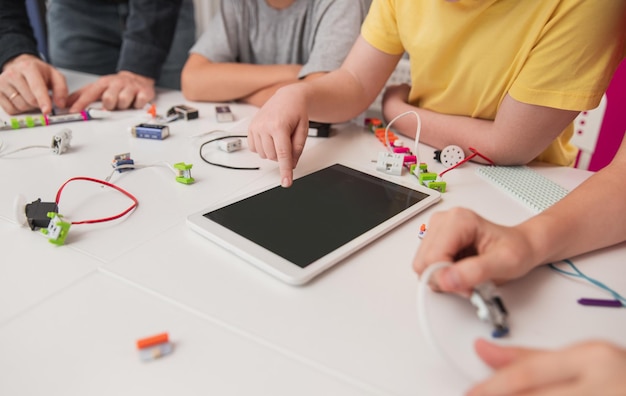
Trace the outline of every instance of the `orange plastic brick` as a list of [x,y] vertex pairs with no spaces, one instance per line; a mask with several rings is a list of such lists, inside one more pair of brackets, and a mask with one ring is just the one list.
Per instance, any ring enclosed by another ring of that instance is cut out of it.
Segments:
[[136,342],[137,343],[137,347],[138,349],[142,349],[154,346],[160,344],[165,343],[169,341],[169,338],[168,333],[162,333],[156,335],[141,339]]
[[[377,128],[374,133],[377,138],[384,144],[385,142],[385,128]],[[387,134],[388,141],[391,143],[398,139],[396,135],[392,132],[390,130]]]

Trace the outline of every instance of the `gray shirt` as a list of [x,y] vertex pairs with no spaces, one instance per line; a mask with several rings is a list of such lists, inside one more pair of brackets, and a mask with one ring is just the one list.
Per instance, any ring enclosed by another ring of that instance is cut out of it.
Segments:
[[203,56],[213,62],[219,63],[232,62],[252,64],[298,64],[303,65],[299,78],[315,72],[326,72],[336,69],[340,66],[360,32],[360,27],[372,0],[296,0],[290,7],[280,10],[270,7],[265,0],[221,0],[221,11],[212,20],[207,29],[190,51]]

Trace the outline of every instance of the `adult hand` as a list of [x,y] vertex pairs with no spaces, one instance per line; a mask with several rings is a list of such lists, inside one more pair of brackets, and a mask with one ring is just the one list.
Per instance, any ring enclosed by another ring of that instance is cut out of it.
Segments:
[[[17,114],[38,109],[44,114],[51,114],[53,102],[59,108],[65,108],[68,93],[65,78],[58,70],[34,55],[24,54],[16,57],[5,63],[0,78],[0,105],[9,115]],[[52,93],[52,99],[50,95],[50,89]]]
[[420,275],[429,265],[439,262],[450,262],[455,264],[435,272],[432,277],[432,287],[437,290],[456,293],[465,296],[475,286],[488,280],[500,282],[520,277],[530,271],[540,260],[533,256],[534,251],[528,236],[517,227],[506,227],[495,224],[484,219],[471,210],[460,208],[456,208],[445,212],[437,212],[431,218],[425,236],[420,245],[413,263],[414,270]]
[[469,391],[468,396],[541,395],[622,395],[626,395],[626,350],[606,342],[594,341],[581,343],[556,351],[545,351],[522,348],[499,346],[480,339],[475,344],[476,351],[483,361],[496,370],[492,376]]
[[146,77],[127,71],[121,71],[117,73],[104,76],[99,78],[96,82],[86,85],[70,95],[68,99],[68,106],[70,106],[70,112],[77,112],[83,110],[92,103],[96,101],[101,101],[104,108],[108,110],[123,109],[127,109],[133,107],[138,109],[142,108],[155,97],[154,79]]
[[308,118],[306,102],[298,86],[301,84],[292,84],[278,90],[274,96],[265,104],[252,120],[248,132],[248,143],[251,150],[258,153],[261,158],[278,161],[282,187],[290,187],[293,180],[293,171],[302,153],[308,133]]

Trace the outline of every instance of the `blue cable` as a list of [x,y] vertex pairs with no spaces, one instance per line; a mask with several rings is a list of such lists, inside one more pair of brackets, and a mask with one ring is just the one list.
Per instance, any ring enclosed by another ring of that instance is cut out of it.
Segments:
[[622,303],[622,306],[626,307],[626,299],[618,293],[598,280],[591,278],[586,275],[576,267],[572,261],[568,259],[562,260],[571,267],[575,272],[571,272],[561,269],[557,267],[552,263],[548,264],[550,268],[560,273],[570,276],[577,277],[583,279],[604,290],[610,293],[614,298]]

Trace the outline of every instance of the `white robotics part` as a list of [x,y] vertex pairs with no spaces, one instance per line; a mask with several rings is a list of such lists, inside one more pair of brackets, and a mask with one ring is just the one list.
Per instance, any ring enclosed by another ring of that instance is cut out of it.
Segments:
[[495,338],[501,338],[509,333],[509,328],[507,322],[508,313],[500,297],[497,295],[495,285],[490,282],[486,282],[475,287],[470,298],[471,303],[477,308],[477,316],[483,321],[490,323],[493,327],[492,336]]
[[57,155],[60,155],[66,151],[70,145],[72,137],[72,133],[70,129],[65,128],[53,136],[51,144],[51,148],[53,153]]

